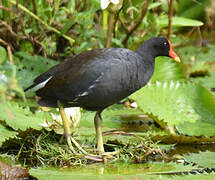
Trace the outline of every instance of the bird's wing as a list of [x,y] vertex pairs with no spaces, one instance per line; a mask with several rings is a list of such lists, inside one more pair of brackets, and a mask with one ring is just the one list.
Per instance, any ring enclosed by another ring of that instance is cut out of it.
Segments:
[[59,74],[74,70],[74,66],[77,69],[81,68],[82,64],[83,66],[88,63],[95,58],[93,57],[97,55],[99,55],[105,52],[106,49],[94,49],[96,50],[87,51],[72,57],[68,57],[65,61],[61,62],[61,63],[54,66],[47,71],[43,73],[34,79],[34,83],[32,85],[25,89],[25,91],[32,91],[34,92],[44,87],[50,79],[59,75]]
[[[40,89],[35,93],[39,96],[47,99],[48,98],[55,98],[61,99],[66,98],[73,99],[82,91],[83,91],[89,87],[93,82],[95,80],[101,75],[100,69],[92,68],[97,65],[99,61],[103,60],[103,58],[107,52],[109,50],[107,49],[98,49],[94,50],[88,51],[82,53],[75,56],[71,59],[59,64],[57,68],[58,69],[54,74],[51,68],[50,71],[46,72],[46,74],[50,74],[51,78],[50,79],[45,85],[43,88]],[[39,82],[39,76],[35,81]]]
[[65,71],[60,71],[56,74],[47,82],[43,88],[40,89],[35,93],[39,96],[46,99],[57,99],[67,101],[72,101],[76,99],[81,96],[87,95],[89,89],[96,86],[94,85],[99,82],[106,74],[106,72],[111,73],[110,67],[116,71],[125,64],[126,60],[128,60],[127,54],[131,50],[116,48],[118,49],[99,49],[95,50],[87,51],[76,56],[72,60],[65,63],[68,67]]
[[32,91],[34,92],[43,87],[44,87],[47,82],[54,76],[63,71],[64,71],[68,70],[69,66],[66,64],[68,64],[67,60],[68,61],[72,59],[72,57],[69,57],[69,58],[59,64],[56,65],[51,68],[47,71],[41,74],[34,79],[33,84],[25,89],[24,91]]

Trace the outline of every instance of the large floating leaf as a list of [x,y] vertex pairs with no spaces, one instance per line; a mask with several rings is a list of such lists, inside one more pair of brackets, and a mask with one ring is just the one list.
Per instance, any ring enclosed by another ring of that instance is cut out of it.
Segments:
[[162,143],[169,144],[199,144],[203,144],[207,143],[210,144],[215,142],[215,136],[210,137],[202,136],[189,136],[181,134],[179,135],[173,135],[166,132],[160,133],[162,132],[153,132],[152,135],[153,136],[152,139],[153,140],[157,142],[158,141]]
[[215,133],[215,100],[212,94],[208,90],[201,86],[193,83],[166,82],[164,83],[157,83],[150,86],[147,86],[141,89],[132,95],[131,96],[132,99],[135,99],[140,108],[146,113],[151,114],[158,117],[158,120],[162,120],[171,126],[176,125],[180,133],[190,135],[197,135],[213,136]]
[[184,76],[181,69],[180,64],[173,62],[172,59],[165,57],[157,57],[155,63],[155,71],[151,79],[152,84],[153,83],[157,81],[161,81],[161,82],[165,81],[174,80],[179,80],[184,79]]
[[[206,88],[207,88],[210,92],[212,88],[215,88],[215,73],[214,75],[206,77],[202,78],[204,77],[198,78],[192,78],[192,82],[193,81],[200,84]],[[213,93],[214,95],[214,92]]]
[[208,168],[215,168],[215,152],[207,151],[203,152],[197,153],[191,153],[187,155],[184,155],[185,160],[190,163],[194,163],[203,167]]
[[[121,122],[121,116],[126,115],[138,114],[142,114],[142,112],[140,110],[131,108],[127,108],[122,105],[113,105],[106,109],[102,112],[102,120],[103,118],[102,126],[103,126],[111,128],[116,128],[120,127],[119,125]],[[94,121],[95,112],[89,111],[84,111],[82,114],[82,116],[80,124],[82,126],[89,127],[93,127],[94,129],[94,124],[93,119]]]
[[19,133],[12,130],[10,130],[1,124],[0,125],[0,147],[4,141],[10,138],[16,137],[15,136]]
[[[124,106],[120,105],[113,105],[106,109],[102,112],[102,120],[103,118],[102,125],[102,130],[104,131],[118,129],[118,130],[122,129],[122,122],[123,124],[122,116],[134,115],[138,115],[143,113],[140,110],[131,108],[125,108]],[[94,123],[95,112],[89,111],[83,111],[78,131],[81,135],[90,135],[95,134],[95,130]]]
[[[137,164],[136,164],[119,164],[119,163],[103,165],[93,164],[95,165],[76,167],[72,168],[63,170],[46,168],[40,169],[31,169],[30,172],[31,175],[38,178],[38,179],[57,180],[77,179],[82,180],[86,179],[93,180],[112,180],[121,179],[125,180],[140,179],[148,179],[155,180],[164,179],[168,177],[165,175],[161,175],[158,173],[167,172],[171,172],[175,171],[179,172],[188,171],[194,168],[191,166],[185,166],[182,164],[158,162],[153,163]],[[159,174],[154,174],[157,173]]]
[[0,121],[5,121],[7,125],[14,129],[15,130],[20,130],[24,131],[29,128],[40,130],[42,129],[40,123],[43,123],[45,119],[49,117],[49,116],[44,114],[43,112],[37,112],[33,114],[29,109],[30,108],[24,108],[19,106],[18,104],[14,103],[6,102],[8,103],[0,103]]
[[[175,27],[186,27],[186,26],[190,27],[194,27],[194,26],[198,27],[203,25],[203,22],[196,20],[191,19],[182,17],[172,17],[172,26]],[[159,23],[161,27],[167,27],[168,25],[168,18],[165,14],[164,16],[160,16],[158,20],[159,20]]]
[[215,175],[214,173],[208,174],[206,172],[203,174],[197,173],[199,172],[193,172],[195,173],[191,172],[194,174],[189,173],[189,175],[183,176],[185,175],[181,176],[172,176],[168,178],[165,178],[165,180],[213,180],[215,179]]

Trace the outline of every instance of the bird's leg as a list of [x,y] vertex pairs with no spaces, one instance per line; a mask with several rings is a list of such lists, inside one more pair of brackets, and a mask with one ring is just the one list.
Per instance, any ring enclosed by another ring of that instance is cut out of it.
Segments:
[[72,145],[70,135],[71,137],[71,133],[68,121],[66,115],[64,111],[64,107],[63,106],[60,102],[61,101],[57,101],[58,106],[62,120],[64,129],[64,134],[66,138],[69,148],[74,154],[76,153]]
[[105,152],[104,150],[103,139],[101,125],[102,119],[101,114],[102,110],[98,110],[100,111],[97,111],[94,119],[94,123],[96,131],[97,148],[97,149],[99,153],[99,155],[102,155],[104,163],[106,163],[108,159],[113,159],[113,156],[117,154],[119,152]]
[[101,114],[102,111],[98,110],[100,111],[97,111],[94,119],[94,123],[96,131],[96,132],[97,148],[100,155],[103,155],[104,153],[103,139],[102,135],[101,124],[102,121]]

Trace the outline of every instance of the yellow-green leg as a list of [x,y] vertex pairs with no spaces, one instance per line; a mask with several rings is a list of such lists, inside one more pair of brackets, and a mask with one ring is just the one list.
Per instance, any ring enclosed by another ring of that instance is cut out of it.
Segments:
[[72,145],[72,143],[84,154],[88,154],[78,143],[71,135],[71,133],[69,125],[64,109],[63,105],[59,102],[61,101],[58,101],[58,106],[62,120],[64,129],[64,134],[66,138],[69,148],[74,154],[76,153]]
[[71,133],[68,121],[66,115],[64,111],[64,107],[63,106],[60,102],[61,101],[57,101],[58,106],[60,114],[62,119],[64,131],[64,134],[66,138],[69,148],[74,154],[75,152],[75,151],[73,147],[71,142],[71,138],[69,137],[71,137]]
[[103,155],[104,153],[103,139],[102,135],[101,124],[102,120],[101,115],[101,111],[97,111],[94,119],[94,123],[96,131],[97,148],[97,149],[100,155]]

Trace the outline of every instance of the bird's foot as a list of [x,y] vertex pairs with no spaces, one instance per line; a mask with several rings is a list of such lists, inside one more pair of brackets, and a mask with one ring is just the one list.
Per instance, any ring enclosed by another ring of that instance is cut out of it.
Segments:
[[116,159],[116,155],[118,154],[118,151],[115,151],[111,152],[103,152],[101,153],[100,151],[99,155],[96,156],[101,160],[103,161],[101,162],[108,163],[106,162],[111,161],[115,159]]
[[84,156],[86,159],[97,162],[102,162],[106,164],[108,161],[112,161],[116,159],[116,156],[114,156],[118,154],[118,152],[105,152],[105,153],[98,155],[89,154]]
[[[70,135],[65,133],[65,137],[70,151],[74,154],[76,154],[76,152],[72,144],[71,140]],[[59,140],[62,141],[62,140],[63,139]]]
[[73,144],[77,147],[79,151],[86,155],[88,155],[88,154],[79,144],[73,137],[70,137],[71,140]]
[[[118,151],[108,152],[104,152],[97,154],[91,154],[86,152],[78,143],[73,137],[70,137],[69,141],[67,138],[67,140],[68,146],[72,154],[73,154],[78,157],[82,157],[87,159],[91,161],[100,162],[102,162],[106,164],[108,161],[112,161],[116,159],[117,157],[115,156],[119,153]],[[77,151],[76,152],[74,148],[75,147],[77,148],[76,150],[78,149],[79,153]],[[73,146],[74,144],[74,147]]]
[[114,151],[112,152],[106,152],[102,153],[102,157],[103,156],[109,157],[114,156],[118,154],[118,151]]
[[104,164],[105,163],[109,162],[108,161],[108,160],[112,160],[111,161],[115,159],[116,159],[116,155],[118,154],[118,151],[114,151],[112,152],[104,152],[102,155]]
[[[65,133],[61,138],[60,141],[61,144],[63,140],[63,137],[65,136],[70,152],[75,155],[82,155],[80,154],[88,155],[88,154],[79,144],[72,136]],[[79,152],[80,152],[82,153],[77,153],[74,147],[73,146],[73,145],[77,148]]]

